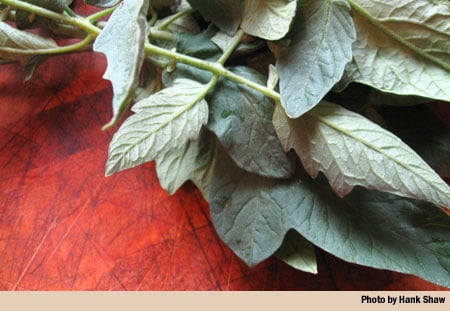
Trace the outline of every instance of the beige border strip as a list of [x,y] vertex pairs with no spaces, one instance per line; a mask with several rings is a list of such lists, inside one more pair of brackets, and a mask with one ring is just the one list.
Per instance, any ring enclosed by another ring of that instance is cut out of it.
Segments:
[[[277,311],[308,310],[312,311],[321,310],[388,310],[450,310],[450,291],[422,292],[332,292],[317,291],[313,292],[0,292],[0,309],[5,311],[14,310],[25,310],[29,311],[42,310],[48,311],[53,310],[63,311],[80,310],[119,310],[123,311],[136,310],[181,310],[236,311],[240,310],[251,311],[259,311],[266,310]],[[394,298],[396,302],[393,306]]]

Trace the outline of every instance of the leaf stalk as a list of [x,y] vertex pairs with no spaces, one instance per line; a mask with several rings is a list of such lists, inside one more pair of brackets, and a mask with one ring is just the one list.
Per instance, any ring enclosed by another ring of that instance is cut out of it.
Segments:
[[[15,8],[36,14],[53,20],[59,23],[66,24],[79,28],[86,32],[88,36],[78,43],[65,47],[61,47],[53,49],[48,49],[28,51],[15,50],[11,51],[26,54],[59,54],[67,52],[71,52],[85,47],[89,44],[101,33],[102,29],[93,24],[92,22],[112,12],[115,7],[101,11],[86,18],[79,16],[74,17],[59,13],[19,0],[1,0],[0,2]],[[222,76],[234,82],[243,84],[275,100],[277,103],[280,102],[280,94],[260,84],[254,82],[238,75],[230,71],[223,66],[226,61],[237,47],[245,34],[241,29],[240,33],[236,36],[236,40],[217,62],[206,61],[198,58],[186,55],[159,47],[150,43],[145,43],[144,48],[147,54],[156,54],[183,63],[211,72],[216,76]],[[174,16],[174,18],[159,26],[160,30],[165,28],[178,18],[193,11],[191,10],[185,10]]]

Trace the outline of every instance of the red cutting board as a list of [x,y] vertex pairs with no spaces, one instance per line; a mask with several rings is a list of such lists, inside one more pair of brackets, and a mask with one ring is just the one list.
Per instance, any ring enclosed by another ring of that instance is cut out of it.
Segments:
[[344,262],[318,249],[319,275],[313,275],[297,271],[275,259],[269,259],[251,270],[225,246],[215,232],[210,219],[208,207],[201,195],[190,183],[171,197],[159,186],[153,162],[104,178],[104,169],[112,131],[104,132],[100,128],[110,119],[112,94],[110,83],[101,78],[105,68],[104,56],[92,53],[84,53],[79,55],[61,56],[50,59],[39,68],[32,79],[25,83],[22,68],[15,65],[0,66],[0,290],[439,290],[444,289],[415,277],[362,267]]

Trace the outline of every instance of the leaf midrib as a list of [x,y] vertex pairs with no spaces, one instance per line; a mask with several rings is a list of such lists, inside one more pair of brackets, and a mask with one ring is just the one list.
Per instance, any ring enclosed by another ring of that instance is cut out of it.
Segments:
[[384,25],[367,11],[353,0],[348,0],[349,3],[356,12],[367,19],[367,21],[380,30],[392,39],[397,42],[406,47],[418,55],[437,65],[441,67],[446,71],[450,71],[450,65],[431,55],[407,41]]
[[130,150],[135,146],[139,144],[143,141],[147,139],[152,135],[168,125],[169,124],[174,120],[178,119],[184,113],[189,110],[195,105],[203,100],[209,90],[209,85],[204,85],[205,89],[204,91],[199,94],[196,98],[196,99],[179,111],[171,118],[162,123],[152,131],[143,136],[133,144],[130,144],[124,151],[118,160],[117,164],[113,166],[116,167],[126,154],[129,154]]
[[[312,117],[316,119],[331,128],[359,142],[369,148],[381,154],[406,170],[411,172],[420,179],[426,182],[428,186],[433,188],[438,193],[442,196],[442,190],[436,187],[435,183],[422,178],[422,175],[417,172],[413,169],[403,163],[398,161],[393,157],[388,154],[382,149],[377,148],[377,147],[370,143],[365,141],[354,135],[349,131],[329,121],[324,117],[312,111],[308,112],[308,116]],[[437,203],[439,202],[434,202]],[[438,203],[441,204],[443,203]]]

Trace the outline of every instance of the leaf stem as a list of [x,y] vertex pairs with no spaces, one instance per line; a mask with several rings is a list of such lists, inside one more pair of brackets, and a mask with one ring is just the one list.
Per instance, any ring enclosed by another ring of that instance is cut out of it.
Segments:
[[82,40],[74,44],[63,46],[53,48],[41,49],[29,49],[29,50],[13,48],[5,47],[0,47],[0,52],[11,53],[22,55],[38,55],[59,54],[68,53],[72,52],[77,51],[86,47],[94,40],[95,36],[88,35]]
[[245,34],[243,30],[239,30],[235,35],[233,38],[233,40],[227,49],[218,60],[218,63],[222,65],[226,62],[237,47],[241,42]]
[[115,6],[108,8],[92,14],[86,17],[86,21],[87,20],[91,22],[94,22],[101,18],[110,14],[120,5],[115,5]]
[[160,30],[157,28],[151,28],[150,31],[149,36],[151,39],[167,41],[173,42],[176,40],[176,36],[172,33],[168,31]]
[[160,24],[157,28],[160,30],[164,30],[168,27],[174,22],[178,19],[184,16],[193,12],[195,10],[191,9],[185,9],[175,14],[170,17],[165,21]]
[[64,5],[64,12],[66,12],[66,14],[72,17],[76,17],[78,16],[68,5]]
[[[230,56],[242,38],[243,33],[240,33],[236,41],[237,43],[231,46],[222,56],[218,62],[212,62],[193,57],[162,48],[147,42],[144,47],[147,54],[155,54],[211,72],[216,76],[222,76],[232,81],[243,84],[260,92],[266,96],[271,98],[280,103],[280,94],[262,85],[240,76],[226,69],[223,65]],[[60,47],[52,49],[35,50],[31,53],[42,54],[51,52],[52,54],[57,53],[73,52],[75,49],[84,47],[98,36],[102,30],[89,21],[100,16],[92,15],[87,18],[79,17],[73,17],[62,14],[19,0],[1,0],[0,3],[2,3],[16,8],[43,16],[63,24],[68,24],[80,28],[89,35],[83,40],[75,44],[64,47]],[[178,18],[191,12],[191,10],[187,10],[178,13]],[[109,9],[101,11],[105,16]],[[15,50],[13,51],[21,53],[24,50]],[[28,51],[22,54],[30,54],[30,51]],[[165,24],[170,25],[169,20]],[[160,29],[164,24],[158,27]]]
[[158,19],[158,15],[156,11],[151,4],[151,2],[149,6],[149,11],[152,17],[148,24],[149,24],[150,27],[154,26]]
[[101,31],[102,30],[93,25],[87,20],[84,18],[78,17],[74,17],[58,13],[41,7],[33,4],[18,0],[2,0],[1,3],[29,12],[34,13],[41,16],[46,17],[60,23],[64,23],[72,25],[82,29],[90,35],[94,36],[98,36]]
[[172,59],[178,62],[184,63],[204,70],[212,72],[213,74],[222,76],[232,81],[243,84],[252,88],[273,99],[278,102],[280,101],[280,94],[262,85],[247,79],[236,74],[228,70],[221,63],[207,61],[179,53],[156,46],[150,43],[145,43],[145,49],[146,53],[151,54],[155,54]]

